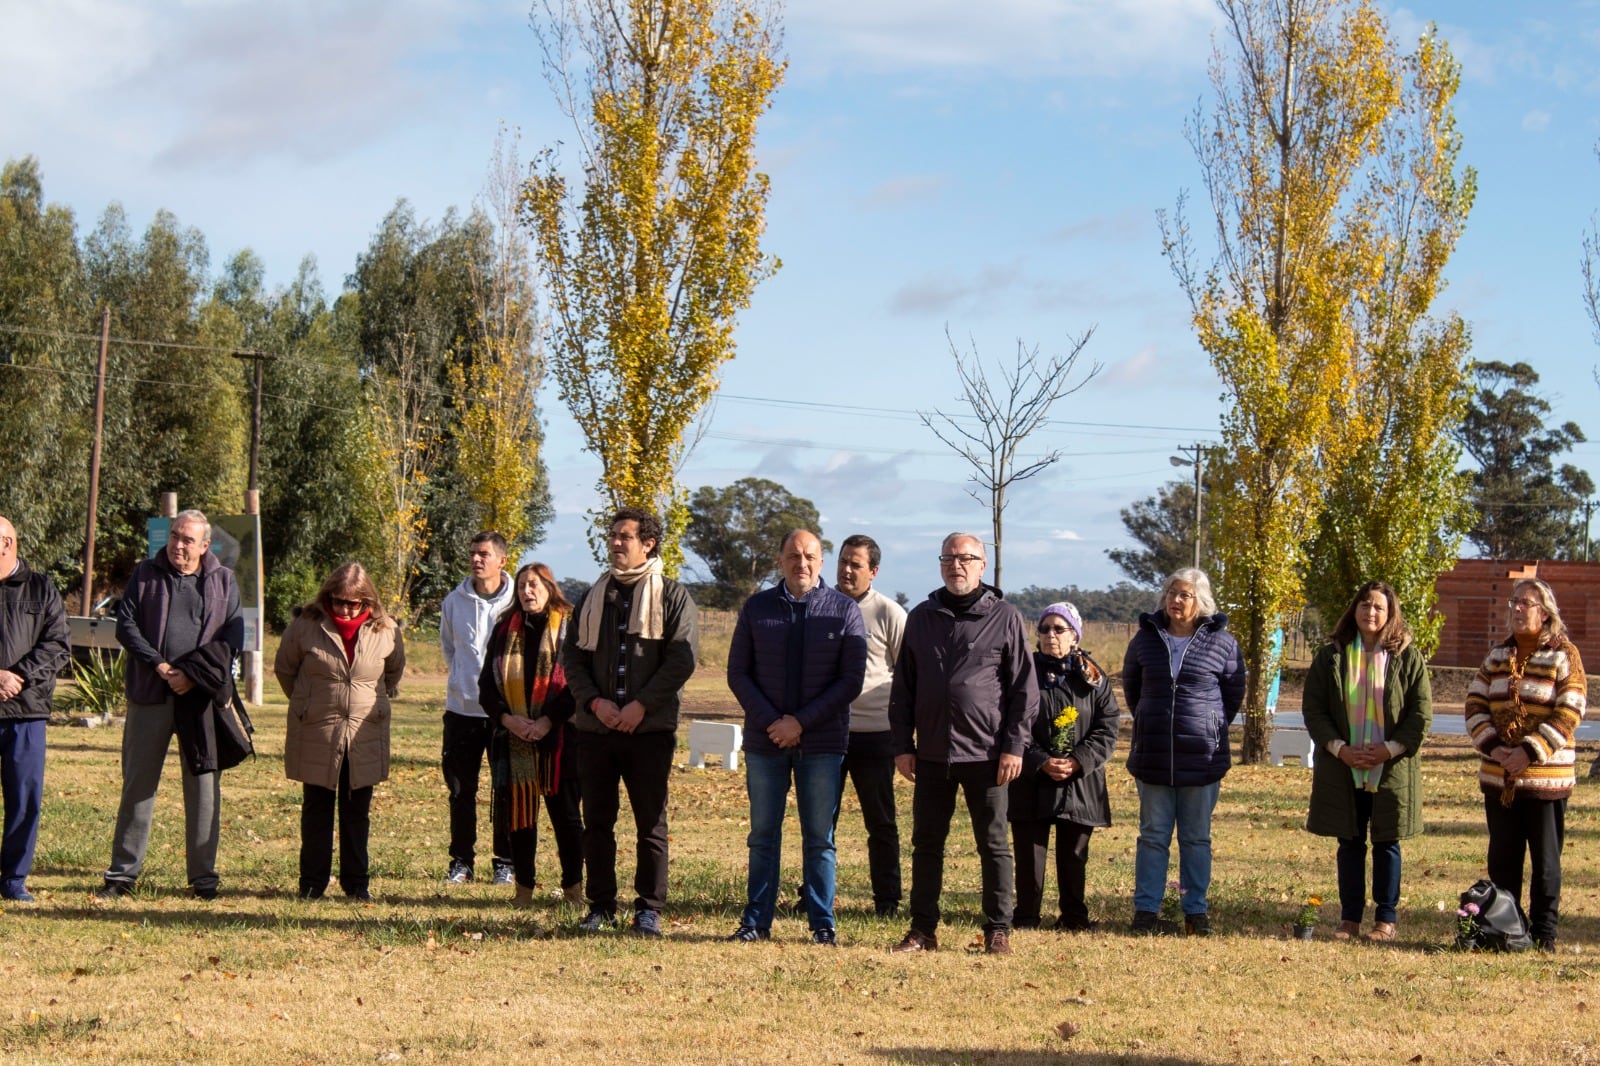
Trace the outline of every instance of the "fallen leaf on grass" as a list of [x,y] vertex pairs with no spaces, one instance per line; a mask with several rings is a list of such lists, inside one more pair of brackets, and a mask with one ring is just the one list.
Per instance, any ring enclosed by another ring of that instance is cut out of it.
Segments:
[[1063,1000],[1064,1004],[1077,1005],[1092,1005],[1095,1001],[1090,998],[1082,996],[1072,996]]
[[1408,1060],[1409,1062],[1414,1063],[1421,1063],[1423,1060],[1423,1055],[1420,1053]]
[[1056,1034],[1063,1040],[1069,1040],[1081,1031],[1081,1027],[1078,1025],[1069,1021],[1064,1021],[1055,1027]]
[[1387,989],[1379,987],[1374,989],[1373,992],[1374,996],[1381,999],[1386,999],[1390,997],[1392,993]]

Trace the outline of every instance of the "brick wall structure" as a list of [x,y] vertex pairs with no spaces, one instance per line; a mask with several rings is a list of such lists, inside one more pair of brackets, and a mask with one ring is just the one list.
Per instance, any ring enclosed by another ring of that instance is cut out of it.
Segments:
[[1471,667],[1480,665],[1489,647],[1509,635],[1507,602],[1516,580],[1537,577],[1552,587],[1563,619],[1587,669],[1600,668],[1600,562],[1461,559],[1454,569],[1436,580],[1437,601],[1435,609],[1446,617],[1438,649],[1431,661],[1433,665]]

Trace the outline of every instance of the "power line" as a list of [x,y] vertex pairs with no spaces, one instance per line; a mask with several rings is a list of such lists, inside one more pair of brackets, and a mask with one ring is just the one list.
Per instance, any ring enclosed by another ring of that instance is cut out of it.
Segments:
[[[878,417],[890,416],[920,423],[921,413],[910,409],[839,404],[826,402],[749,396],[736,394],[718,393],[716,398],[757,405],[827,411],[835,413],[871,415]],[[1045,420],[1044,424],[1072,427],[1153,431],[1166,435],[1199,433],[1214,434],[1218,432],[1215,427],[1207,428],[1126,423],[1114,423],[1052,418]],[[956,415],[961,419],[972,419],[971,415]]]

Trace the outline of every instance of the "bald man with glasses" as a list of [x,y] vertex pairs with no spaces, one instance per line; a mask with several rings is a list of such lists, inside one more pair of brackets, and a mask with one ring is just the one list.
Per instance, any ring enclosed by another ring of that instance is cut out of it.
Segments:
[[913,782],[912,877],[909,932],[892,950],[898,954],[936,950],[945,845],[958,792],[965,796],[981,864],[985,951],[1008,956],[1015,895],[1013,856],[1007,832],[1008,785],[1020,775],[1023,754],[1037,713],[1038,691],[1029,642],[1029,625],[1018,610],[982,580],[987,560],[982,540],[969,533],[952,533],[944,539],[939,556],[943,584],[909,613],[892,684],[889,713],[899,772]]

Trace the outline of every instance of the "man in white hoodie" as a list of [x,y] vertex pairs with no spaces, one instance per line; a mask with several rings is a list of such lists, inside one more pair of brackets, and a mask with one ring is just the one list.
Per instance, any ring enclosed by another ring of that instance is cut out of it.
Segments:
[[[497,618],[513,603],[512,581],[503,573],[509,546],[500,533],[487,530],[475,536],[470,547],[471,574],[445,598],[441,607],[439,634],[448,675],[441,758],[443,774],[449,795],[450,831],[448,883],[459,884],[473,880],[477,832],[477,793],[480,774],[494,728],[479,702],[478,684],[486,646]],[[494,883],[510,884],[513,880],[507,820],[491,808]]]

